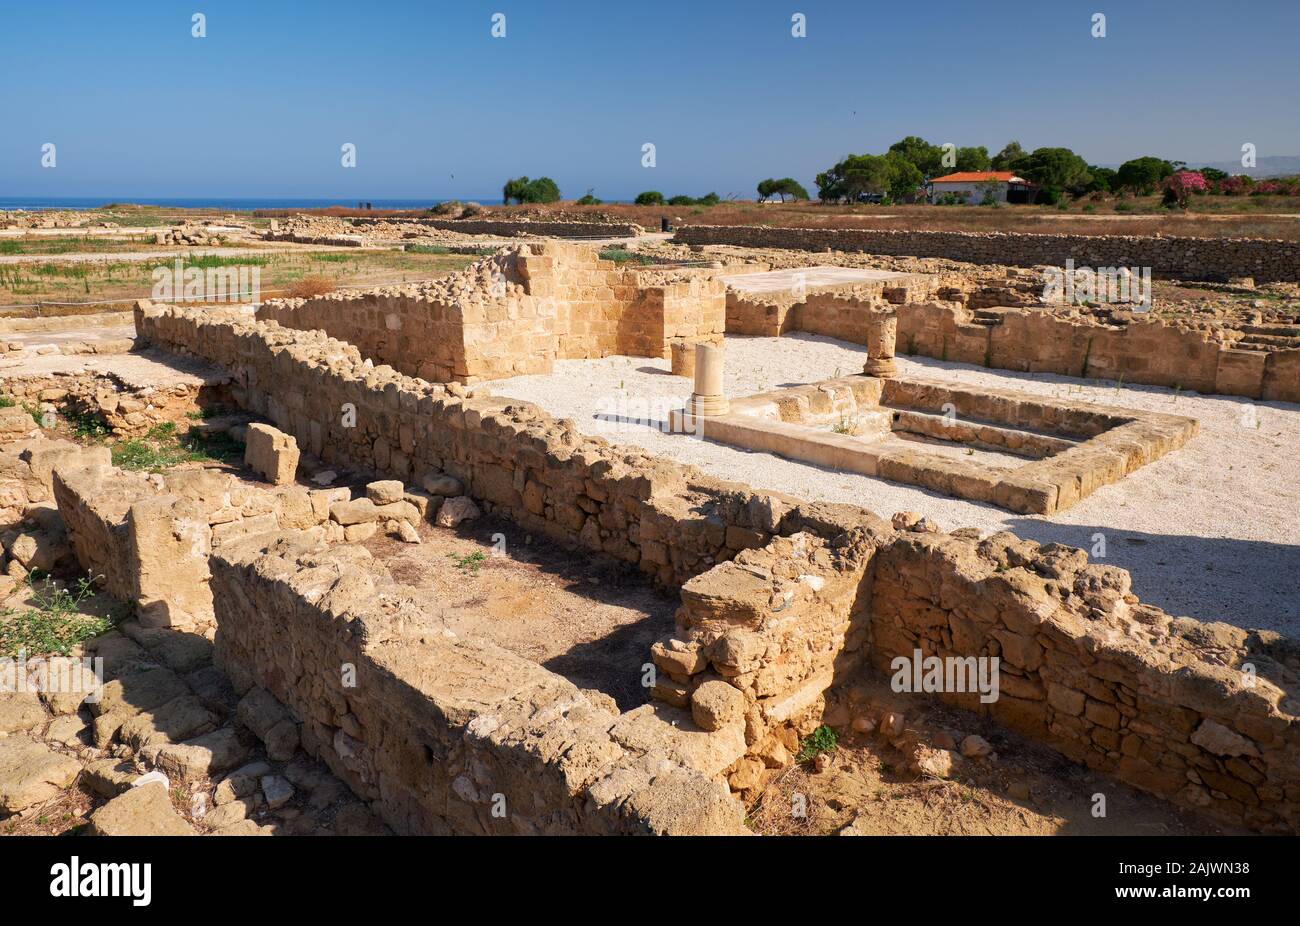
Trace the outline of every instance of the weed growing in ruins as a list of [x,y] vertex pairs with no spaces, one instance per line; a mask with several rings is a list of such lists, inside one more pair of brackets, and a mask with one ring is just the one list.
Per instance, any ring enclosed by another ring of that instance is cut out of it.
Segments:
[[16,406],[17,402],[12,397],[6,396],[0,396],[0,408],[11,408]]
[[42,581],[29,576],[28,582],[32,592],[32,606],[22,611],[7,610],[0,613],[0,657],[17,658],[21,653],[29,656],[68,655],[75,646],[112,628],[121,615],[115,613],[105,616],[83,613],[81,605],[96,595],[91,577],[80,578],[72,592],[48,579]]
[[858,426],[857,416],[841,415],[839,422],[832,426],[832,431],[839,434],[848,435],[852,435],[856,434]]
[[825,725],[821,725],[801,741],[801,748],[796,758],[796,762],[801,763],[811,761],[819,755],[834,750],[838,744],[838,736],[832,728]]
[[101,442],[109,436],[110,430],[105,422],[100,418],[87,410],[79,409],[71,404],[64,404],[61,410],[61,414],[74,436],[80,440],[95,443]]
[[112,463],[122,469],[158,472],[183,463],[209,461],[230,462],[242,456],[243,445],[224,433],[208,435],[192,432],[179,436],[175,422],[163,422],[150,430],[144,437],[120,442],[112,448]]
[[447,554],[449,558],[453,560],[457,568],[463,571],[467,571],[473,574],[477,574],[481,565],[486,561],[486,554],[482,551],[474,551],[473,553],[461,555],[454,553]]
[[625,248],[615,248],[603,249],[599,255],[600,259],[621,263],[626,263],[630,262],[645,265],[654,264],[655,260],[649,256],[631,251]]

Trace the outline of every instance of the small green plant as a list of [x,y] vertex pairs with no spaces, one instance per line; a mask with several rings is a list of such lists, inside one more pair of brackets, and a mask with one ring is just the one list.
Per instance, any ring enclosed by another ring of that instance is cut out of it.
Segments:
[[454,553],[447,554],[454,562],[457,567],[461,570],[477,574],[480,567],[486,560],[486,555],[482,550],[471,553],[462,555]]
[[22,653],[31,656],[55,654],[66,656],[77,645],[89,638],[108,631],[121,617],[116,614],[104,617],[83,613],[80,608],[83,602],[95,596],[93,581],[90,577],[80,578],[72,591],[51,582],[28,576],[28,582],[32,592],[32,606],[22,611],[8,610],[0,613],[0,656],[13,658]]
[[796,762],[801,763],[810,761],[820,754],[834,750],[838,744],[838,736],[834,730],[828,726],[821,725],[801,741],[801,748],[796,758]]
[[81,409],[71,404],[64,404],[60,413],[75,436],[82,440],[98,443],[106,439],[110,434],[110,430],[103,420],[88,410]]
[[832,425],[832,431],[839,434],[852,435],[856,433],[859,423],[857,417],[848,415],[842,414],[839,421]]
[[9,396],[0,396],[0,408],[9,408],[14,407],[18,404],[15,399]]

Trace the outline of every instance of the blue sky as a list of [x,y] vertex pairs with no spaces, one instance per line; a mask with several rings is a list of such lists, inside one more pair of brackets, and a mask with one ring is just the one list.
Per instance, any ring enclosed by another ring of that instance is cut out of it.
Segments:
[[[1065,145],[1097,164],[1152,154],[1194,162],[1235,160],[1246,141],[1262,155],[1300,155],[1300,1],[1154,2],[1131,0],[894,3],[811,0],[724,2],[661,0],[627,3],[536,0],[287,3],[222,0],[87,2],[4,0],[0,20],[0,195],[26,196],[461,197],[496,198],[505,177],[550,175],[568,197],[627,198],[641,190],[750,195],[761,177],[792,175],[811,188],[813,176],[848,152],[879,152],[904,135],[998,150],[1011,137],[1026,146]],[[57,144],[57,167],[40,167],[41,144]],[[807,15],[807,38],[790,37],[792,13]],[[207,15],[207,38],[191,38],[191,14]],[[340,145],[357,145],[357,167],[340,167]],[[1107,37],[1091,37],[1091,16],[1106,13]],[[494,12],[506,14],[506,38],[489,35]],[[644,142],[656,144],[657,166],[640,166]]]

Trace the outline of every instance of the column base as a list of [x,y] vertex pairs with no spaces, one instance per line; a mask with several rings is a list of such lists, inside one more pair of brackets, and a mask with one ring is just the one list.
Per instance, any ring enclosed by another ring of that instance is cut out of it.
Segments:
[[868,359],[863,368],[863,373],[870,376],[879,377],[887,377],[895,375],[897,371],[896,363],[894,358],[885,358],[883,359]]

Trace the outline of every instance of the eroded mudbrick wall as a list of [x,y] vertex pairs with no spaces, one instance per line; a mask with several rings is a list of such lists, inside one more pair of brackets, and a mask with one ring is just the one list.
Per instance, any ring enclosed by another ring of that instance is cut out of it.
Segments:
[[590,248],[554,242],[513,247],[439,280],[352,294],[337,293],[311,299],[271,300],[259,307],[257,318],[300,329],[319,329],[359,347],[365,356],[431,382],[465,382],[549,372],[557,359],[586,359],[618,354],[660,358],[668,356],[672,339],[720,343],[725,326],[725,291],[722,283],[703,274],[625,269],[602,259]]
[[1259,281],[1300,281],[1300,243],[1274,239],[1120,236],[897,230],[776,228],[765,226],[721,226],[687,225],[677,229],[674,242],[699,245],[729,245],[747,247],[855,251],[886,255],[944,258],[971,263],[1028,266],[1048,265],[1063,266],[1068,259],[1080,266],[1151,267],[1156,274],[1196,280],[1225,280],[1247,276]]
[[[138,333],[148,340],[228,367],[239,403],[269,417],[319,455],[412,481],[427,467],[461,477],[470,494],[524,529],[637,564],[666,584],[684,586],[677,635],[655,647],[653,660],[669,677],[655,690],[659,699],[688,707],[697,723],[720,739],[710,767],[741,793],[755,785],[763,769],[783,762],[819,713],[825,688],[866,658],[884,669],[897,654],[998,655],[1007,667],[1001,701],[985,708],[1005,724],[1144,789],[1258,829],[1300,832],[1300,731],[1294,699],[1300,652],[1277,635],[1170,617],[1132,597],[1126,571],[1087,563],[1086,553],[1057,545],[1044,547],[1003,534],[980,542],[969,536],[897,532],[869,512],[847,505],[813,504],[711,479],[692,469],[608,446],[524,402],[456,397],[443,388],[368,365],[355,349],[315,333],[213,318],[193,309],[139,307]],[[433,722],[393,711],[421,711],[445,696],[427,689],[441,673],[422,663],[414,682],[401,675],[404,655],[374,661],[387,689],[374,705],[356,706],[331,696],[310,668],[282,670],[262,654],[293,649],[277,633],[301,634],[297,646],[345,647],[322,657],[333,673],[343,652],[364,660],[354,639],[309,644],[329,612],[331,633],[344,633],[343,610],[330,611],[329,582],[303,579],[302,622],[271,618],[310,561],[257,548],[244,559],[221,549],[213,559],[215,597],[235,603],[227,666],[257,666],[255,680],[293,707],[298,719],[319,716],[318,742],[352,751],[354,707],[370,718],[375,743],[385,743],[389,729],[428,729],[430,753],[401,749],[390,773],[381,755],[359,760],[383,801],[385,774],[428,778],[428,755],[456,757],[459,717],[471,743],[516,752],[474,726],[471,710]],[[399,828],[445,824],[444,789],[424,792],[397,790],[386,816]],[[495,771],[461,785],[481,797],[483,784],[500,780]],[[367,570],[335,567],[335,585]],[[355,404],[355,427],[339,424],[346,403]],[[561,802],[555,812],[569,826],[578,811]],[[631,711],[617,722],[633,726],[644,720]]]

